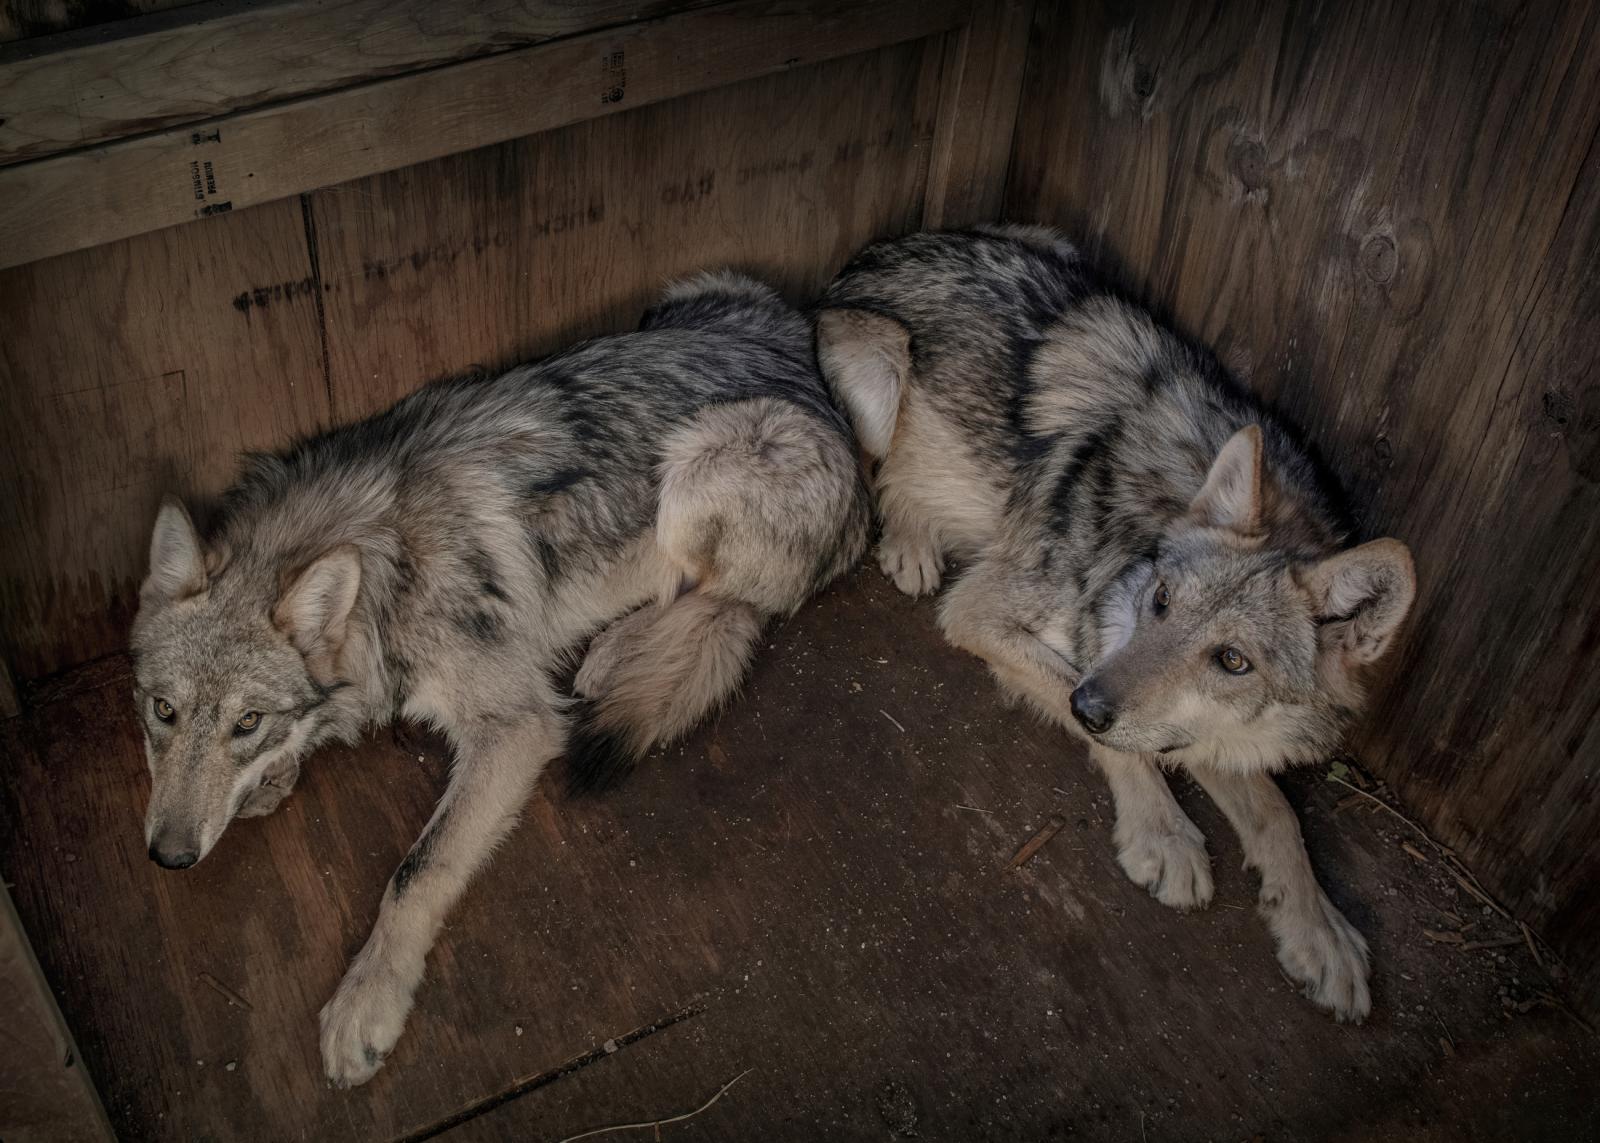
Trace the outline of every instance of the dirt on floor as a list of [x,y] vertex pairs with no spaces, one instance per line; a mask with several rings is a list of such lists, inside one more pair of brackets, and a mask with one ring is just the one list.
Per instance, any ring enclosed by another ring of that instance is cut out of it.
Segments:
[[[384,881],[425,821],[448,765],[442,743],[407,727],[377,732],[357,747],[323,750],[277,815],[236,824],[203,864],[177,874],[146,861],[140,827],[147,781],[123,667],[114,661],[37,691],[32,713],[0,726],[0,866],[114,1122],[125,1138],[557,1140],[603,1126],[699,1113],[658,1129],[662,1138],[737,1140],[1367,1140],[1585,1139],[1600,1134],[1600,1042],[1561,1001],[1561,970],[1538,943],[1476,891],[1468,873],[1383,802],[1387,791],[1353,767],[1301,771],[1285,780],[1328,892],[1372,942],[1375,1012],[1362,1027],[1340,1026],[1311,1006],[1279,972],[1232,832],[1196,786],[1175,778],[1177,796],[1207,835],[1218,882],[1214,904],[1188,916],[1164,908],[1126,881],[1113,858],[1109,793],[1067,736],[1001,704],[980,664],[942,644],[928,602],[911,602],[863,571],[775,630],[740,701],[603,798],[569,799],[552,778],[442,934],[405,1037],[374,1082],[350,1092],[328,1090],[317,1058],[316,1015],[373,920]],[[1049,833],[1015,869],[1019,849]]]

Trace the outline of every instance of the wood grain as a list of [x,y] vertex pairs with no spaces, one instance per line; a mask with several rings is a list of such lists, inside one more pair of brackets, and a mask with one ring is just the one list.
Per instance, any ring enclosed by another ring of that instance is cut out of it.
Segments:
[[123,647],[156,509],[164,492],[216,494],[228,481],[240,450],[275,445],[327,422],[328,405],[317,311],[300,204],[292,200],[229,216],[208,226],[185,228],[0,272],[0,487],[0,616],[16,676],[33,678]]
[[941,102],[934,142],[925,215],[928,228],[952,228],[998,219],[1001,210],[1034,8],[1033,0],[988,0],[974,5],[972,18],[962,28],[947,35],[941,86]]
[[1412,628],[1378,687],[1360,749],[1417,813],[1527,920],[1558,943],[1584,978],[1591,1011],[1600,999],[1600,816],[1595,562],[1600,558],[1600,492],[1595,458],[1597,259],[1596,131],[1600,128],[1600,14],[1592,5],[1462,10],[1444,3],[1320,7],[1263,2],[1173,6],[1149,2],[1052,6],[1033,44],[1007,204],[1011,216],[1063,223],[1299,422],[1331,459],[1352,493],[1365,535],[1398,534],[1416,553],[1422,590]]
[[691,0],[602,0],[580,3],[534,0],[440,5],[433,0],[290,0],[266,5],[232,2],[207,3],[176,19],[122,20],[106,35],[66,35],[28,41],[0,53],[0,165],[342,88],[358,83],[524,47],[544,41],[698,6]]
[[717,86],[945,31],[967,18],[967,0],[865,0],[740,0],[734,3],[500,54],[81,151],[0,169],[0,265],[12,265],[256,204]]
[[851,57],[322,191],[312,197],[325,298],[334,414],[344,420],[380,409],[427,380],[473,367],[500,368],[601,332],[632,327],[668,279],[702,269],[732,265],[757,273],[798,301],[813,295],[857,248],[873,237],[917,228],[937,95],[938,43],[931,40]]
[[[874,570],[860,573],[769,634],[740,702],[604,799],[563,800],[548,781],[442,933],[406,1034],[371,1085],[342,1093],[326,1088],[317,1059],[316,1014],[375,916],[381,889],[445,782],[443,745],[425,736],[386,732],[312,758],[296,792],[273,817],[236,823],[193,871],[161,871],[146,858],[140,827],[147,777],[125,683],[83,692],[0,732],[0,861],[122,1139],[549,1141],[602,1125],[686,1111],[745,1068],[748,1076],[700,1119],[661,1132],[667,1140],[1139,1140],[1229,1139],[1453,1142],[1462,1138],[1581,1139],[1592,1116],[1597,1047],[1561,1014],[1537,1009],[1507,1022],[1498,989],[1536,972],[1526,953],[1507,949],[1508,963],[1418,938],[1419,924],[1465,908],[1466,895],[1400,851],[1387,815],[1332,814],[1337,789],[1313,778],[1292,791],[1325,883],[1375,944],[1378,1008],[1360,1030],[1333,1024],[1281,977],[1232,833],[1192,787],[1176,791],[1211,843],[1219,895],[1209,911],[1186,915],[1164,908],[1125,880],[1113,857],[1110,797],[1076,745],[1023,712],[1002,708],[981,663],[947,648],[929,602],[904,599]],[[1014,850],[1054,812],[1070,824],[1024,868],[1007,871]],[[1441,1055],[1441,1019],[1461,1054]]]

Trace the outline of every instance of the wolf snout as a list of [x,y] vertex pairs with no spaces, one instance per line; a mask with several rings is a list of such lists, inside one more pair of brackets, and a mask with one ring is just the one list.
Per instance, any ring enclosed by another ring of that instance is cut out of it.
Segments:
[[158,838],[150,844],[148,852],[150,859],[165,869],[186,869],[196,864],[200,856],[197,846],[187,842],[164,838]]
[[1116,721],[1116,709],[1110,697],[1092,681],[1085,680],[1070,695],[1070,705],[1073,716],[1091,734],[1102,734],[1110,729]]

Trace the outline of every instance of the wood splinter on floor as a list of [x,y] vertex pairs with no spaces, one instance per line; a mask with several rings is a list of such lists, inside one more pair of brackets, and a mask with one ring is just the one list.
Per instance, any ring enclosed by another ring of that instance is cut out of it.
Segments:
[[202,971],[197,974],[197,979],[224,997],[229,1003],[246,1011],[251,1011],[252,1007],[245,999],[210,973]]
[[1019,848],[1009,863],[1008,870],[1016,870],[1033,858],[1043,846],[1051,840],[1066,824],[1065,818],[1058,814],[1053,817]]

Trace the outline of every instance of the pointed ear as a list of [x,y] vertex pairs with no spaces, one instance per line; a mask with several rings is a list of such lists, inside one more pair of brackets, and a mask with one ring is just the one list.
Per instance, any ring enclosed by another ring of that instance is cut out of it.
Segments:
[[1262,458],[1263,448],[1262,432],[1258,425],[1251,425],[1237,431],[1220,450],[1209,471],[1204,484],[1190,506],[1191,516],[1203,524],[1249,534],[1259,531],[1262,516],[1263,494]]
[[342,545],[315,560],[292,579],[273,611],[273,622],[290,640],[306,659],[313,676],[323,680],[330,679],[339,653],[345,642],[348,619],[356,599],[361,577],[361,564],[358,550],[353,545]]
[[1337,554],[1312,568],[1302,578],[1322,627],[1322,645],[1336,649],[1353,665],[1373,662],[1384,654],[1411,607],[1415,592],[1415,575],[1411,556],[1405,544],[1393,539],[1379,539]]
[[141,598],[154,601],[174,602],[203,592],[207,587],[204,547],[188,513],[178,498],[169,495],[164,498],[153,529],[150,551],[148,575],[141,587]]

